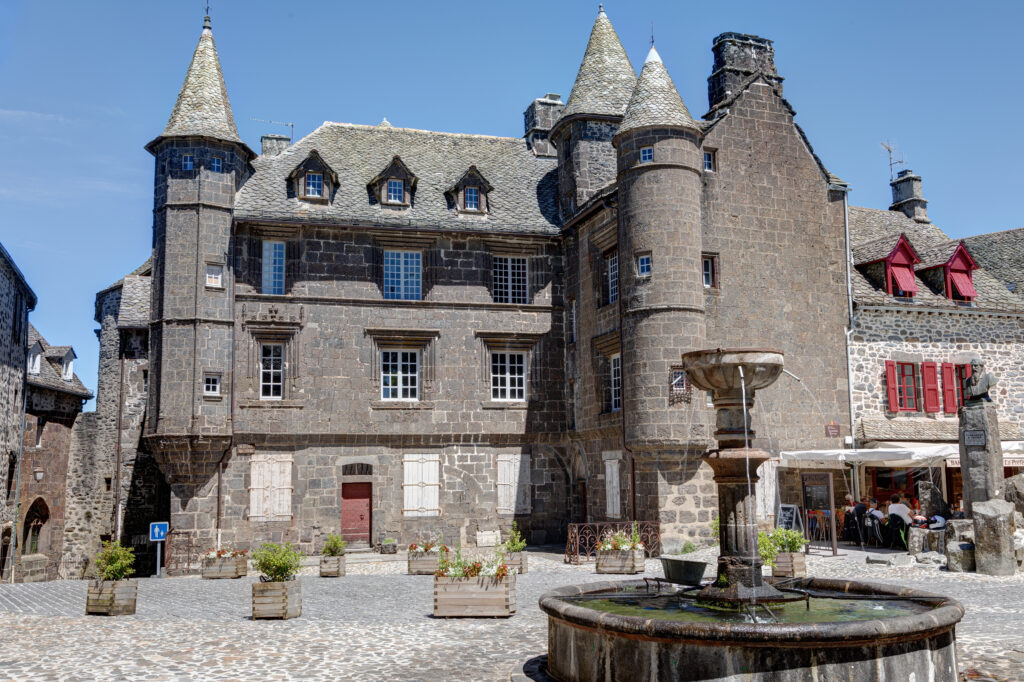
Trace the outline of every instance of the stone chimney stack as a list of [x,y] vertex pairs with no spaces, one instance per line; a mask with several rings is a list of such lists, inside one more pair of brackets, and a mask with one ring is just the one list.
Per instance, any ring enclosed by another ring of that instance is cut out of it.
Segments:
[[890,206],[889,210],[902,212],[910,218],[921,223],[930,223],[926,208],[928,202],[923,197],[921,177],[914,174],[912,170],[907,169],[899,172],[896,179],[889,182],[892,189],[893,202]]
[[291,143],[290,137],[277,134],[268,134],[261,137],[261,155],[266,156],[274,156],[278,155],[287,149]]
[[524,113],[524,121],[525,137],[528,149],[532,150],[536,156],[555,156],[557,151],[548,139],[550,130],[561,116],[564,106],[559,94],[549,93],[543,97],[534,100]]
[[774,59],[773,41],[753,35],[728,32],[721,34],[714,39],[712,50],[714,57],[713,71],[708,80],[709,109],[713,110],[723,101],[738,91],[741,84],[755,73],[760,72],[781,92],[783,79],[777,74]]

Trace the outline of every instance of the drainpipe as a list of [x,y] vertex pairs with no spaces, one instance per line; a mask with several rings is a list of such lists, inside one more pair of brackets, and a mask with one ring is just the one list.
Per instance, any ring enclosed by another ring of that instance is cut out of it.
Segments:
[[15,581],[15,573],[18,563],[17,559],[18,541],[18,524],[20,512],[20,496],[21,468],[23,457],[24,435],[26,424],[27,390],[27,369],[22,382],[23,395],[21,429],[15,477],[15,485],[14,518],[12,532],[12,548],[10,556],[11,568],[10,581],[13,585]]
[[120,348],[119,355],[119,386],[115,451],[115,473],[114,506],[115,542],[120,542],[121,534],[121,484],[122,450],[121,444],[124,397],[124,372],[125,362],[123,345],[124,337],[119,333]]
[[[848,186],[830,184],[829,188],[843,192],[844,222],[844,230],[846,254],[846,276],[848,311],[848,327],[845,333],[847,364],[849,416],[851,428],[850,436],[852,449],[856,452],[857,446],[855,431],[855,409],[853,395],[853,386],[852,359],[851,349],[852,337],[859,311],[855,312],[852,291],[852,251],[850,238],[848,194],[850,190]],[[853,492],[855,499],[860,500],[860,491],[858,467],[855,462],[853,466]]]

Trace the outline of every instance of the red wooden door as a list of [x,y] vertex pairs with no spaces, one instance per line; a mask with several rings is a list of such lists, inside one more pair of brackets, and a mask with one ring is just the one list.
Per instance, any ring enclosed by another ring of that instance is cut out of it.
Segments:
[[371,535],[371,483],[342,483],[342,499],[341,532],[345,539],[350,542],[358,540],[369,542]]

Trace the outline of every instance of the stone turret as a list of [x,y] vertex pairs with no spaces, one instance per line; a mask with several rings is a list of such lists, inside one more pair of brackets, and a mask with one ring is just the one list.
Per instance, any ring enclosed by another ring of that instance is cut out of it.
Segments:
[[[173,489],[171,526],[177,528],[197,528],[196,520],[187,517],[217,513],[195,493],[210,481],[231,440],[230,392],[233,388],[231,360],[233,322],[230,244],[235,193],[247,177],[253,153],[239,138],[228,99],[209,20],[206,16],[201,35],[172,113],[163,133],[145,147],[155,156],[153,260],[150,331],[150,387],[144,436]],[[204,378],[215,375],[220,385],[216,400],[204,395]],[[212,528],[205,520],[199,527]]]
[[613,142],[617,150],[618,192],[619,268],[623,332],[622,369],[626,443],[633,449],[652,450],[684,447],[690,436],[677,411],[669,410],[669,390],[673,365],[678,363],[678,353],[701,347],[705,335],[704,292],[701,280],[701,131],[689,113],[656,50],[652,46]]
[[582,204],[616,179],[615,153],[611,141],[621,120],[636,82],[635,72],[621,43],[605,12],[601,9],[594,24],[581,65],[564,111],[550,132],[549,138],[557,149],[559,173],[559,210],[564,220],[570,218]]

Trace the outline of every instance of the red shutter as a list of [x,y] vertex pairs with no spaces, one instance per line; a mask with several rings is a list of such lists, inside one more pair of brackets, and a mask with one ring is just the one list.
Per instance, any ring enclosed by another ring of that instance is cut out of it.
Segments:
[[885,363],[885,372],[888,396],[889,412],[899,412],[899,405],[897,383],[896,365],[894,361],[888,360]]
[[965,369],[965,379],[970,378],[972,375],[972,367],[970,363],[968,363],[964,365]]
[[957,381],[955,367],[952,363],[942,363],[941,367],[942,375],[944,410],[946,414],[954,414],[957,412],[956,389],[956,383]]
[[924,411],[932,413],[940,411],[940,400],[938,379],[937,372],[937,366],[935,362],[923,362],[921,366],[921,371],[923,387],[924,403]]

